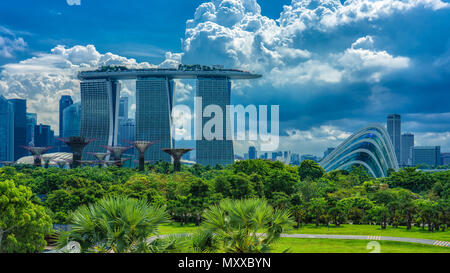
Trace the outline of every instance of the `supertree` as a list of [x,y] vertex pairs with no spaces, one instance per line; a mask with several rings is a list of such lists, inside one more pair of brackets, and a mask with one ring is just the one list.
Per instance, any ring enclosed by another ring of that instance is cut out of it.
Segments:
[[132,146],[125,147],[119,146],[100,146],[106,149],[112,154],[113,158],[113,160],[117,162],[117,166],[120,167],[123,165],[121,159],[124,152],[132,148]]
[[82,158],[82,154],[83,150],[87,145],[95,140],[96,139],[88,139],[84,137],[80,136],[71,136],[73,137],[63,138],[57,138],[57,140],[59,140],[67,144],[72,150],[73,157],[72,160],[72,168],[76,168],[80,166],[80,162]]
[[138,150],[139,154],[139,171],[142,172],[145,170],[145,153],[148,148],[152,145],[156,143],[155,141],[126,141],[129,143],[133,145]]
[[103,162],[108,166],[111,166],[116,165],[117,167],[117,164],[121,161],[113,160],[107,160]]
[[68,165],[69,163],[69,168],[72,169],[73,167],[73,159],[63,159]]
[[178,172],[181,171],[181,160],[182,156],[188,152],[192,151],[194,149],[188,148],[163,148],[161,150],[167,153],[172,156],[173,160],[174,160],[173,165],[174,163],[174,172]]
[[59,160],[56,162],[59,168],[63,169],[67,163],[65,160]]
[[105,159],[108,154],[109,156],[109,153],[95,153],[89,152],[88,154],[94,155],[97,160],[98,167],[101,168],[102,168],[105,163]]
[[[146,160],[145,162],[144,160],[144,172],[145,170],[145,164],[149,164],[149,165],[155,161],[150,160]],[[133,162],[139,165],[140,164],[140,160],[133,160]]]
[[20,146],[23,148],[27,150],[32,154],[34,159],[34,163],[33,165],[37,167],[41,167],[41,157],[44,153],[53,148],[52,146],[44,147],[40,147],[24,146]]
[[50,161],[51,161],[53,157],[44,155],[43,154],[42,159],[44,162],[44,167],[47,169],[49,167]]
[[92,160],[81,160],[78,162],[82,165],[80,166],[91,166],[97,163],[96,161]]

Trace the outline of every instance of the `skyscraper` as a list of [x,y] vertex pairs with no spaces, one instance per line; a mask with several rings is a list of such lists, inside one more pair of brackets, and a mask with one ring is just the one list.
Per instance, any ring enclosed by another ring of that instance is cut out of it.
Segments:
[[64,117],[64,109],[65,109],[74,103],[71,97],[71,96],[66,95],[62,95],[59,102],[59,136],[62,137],[67,137],[63,135],[64,129],[64,121],[63,123]]
[[145,159],[153,161],[171,161],[171,156],[160,149],[165,148],[174,148],[174,141],[171,130],[172,124],[171,114],[173,105],[173,93],[175,85],[174,81],[170,80],[166,77],[152,77],[144,78],[138,77],[136,83],[136,140],[141,141],[156,141],[156,143],[148,148],[145,154]]
[[250,146],[249,148],[248,155],[248,159],[255,159],[257,158],[257,154],[256,149],[254,146]]
[[35,126],[34,141],[34,146],[39,147],[45,147],[52,146],[54,143],[54,131],[52,130],[50,125],[49,125],[40,124]]
[[440,152],[440,146],[416,146],[411,148],[412,150],[412,160],[413,166],[418,166],[416,165],[423,164],[428,165],[434,167],[440,165],[440,161],[441,157]]
[[65,137],[80,136],[81,120],[81,103],[77,102],[64,109],[63,118],[63,128],[64,128],[63,132],[63,136]]
[[[206,106],[213,104],[219,105],[225,110],[230,101],[230,79],[254,79],[262,76],[235,69],[225,69],[221,67],[212,67],[197,65],[181,65],[176,69],[162,69],[158,68],[140,69],[130,69],[122,67],[106,66],[93,71],[83,71],[77,74],[81,82],[82,119],[81,126],[81,136],[90,140],[97,139],[86,147],[85,152],[97,152],[104,145],[117,145],[117,137],[120,94],[117,82],[121,80],[136,80],[136,141],[157,141],[145,152],[145,160],[162,161],[171,161],[170,155],[161,151],[161,148],[173,148],[174,144],[171,113],[173,107],[174,79],[197,79],[197,94],[204,99]],[[220,164],[224,165],[233,163],[234,157],[232,140],[215,140],[205,142],[201,139],[197,144],[197,155],[202,155],[197,160],[202,163],[211,165]],[[226,137],[226,129],[221,134]],[[124,102],[123,116],[126,111]]]
[[94,157],[88,153],[104,152],[104,148],[101,146],[113,146],[117,145],[118,117],[118,113],[120,86],[119,82],[115,80],[101,79],[95,79],[91,80],[82,80],[80,84],[81,88],[81,129],[80,134],[87,139],[95,139],[94,141],[87,145],[83,152],[83,159],[94,159]]
[[[118,145],[121,146],[129,146],[131,142],[135,141],[136,131],[136,124],[134,119],[131,119],[119,118],[118,140]],[[133,155],[134,151],[134,149],[129,149],[131,150],[127,150],[124,154]]]
[[29,151],[27,151],[20,146],[27,146],[26,139],[26,100],[20,99],[10,99],[11,104],[13,105],[14,115],[14,161],[15,161],[22,157],[27,155]]
[[450,153],[441,153],[441,165],[450,165]]
[[406,133],[401,135],[401,153],[399,166],[409,166],[412,164],[411,155],[411,149],[414,145],[414,134],[410,133]]
[[401,116],[398,114],[391,114],[387,116],[387,130],[391,141],[393,145],[396,157],[398,162],[400,163],[400,159],[401,139]]
[[0,161],[14,161],[14,112],[13,105],[6,99],[1,95],[0,96],[0,155]]
[[[196,140],[196,159],[198,164],[205,165],[215,166],[218,164],[225,166],[234,163],[234,153],[232,140],[227,140],[227,130],[231,130],[231,126],[227,123],[226,110],[226,106],[230,104],[231,81],[226,77],[197,77],[197,97],[202,97],[202,113],[208,105],[216,105],[220,107],[223,113],[223,126],[222,131],[216,131],[216,133],[220,135],[222,139],[207,140],[203,134],[202,140]],[[202,117],[202,125],[204,126],[212,117]],[[221,129],[215,128],[215,130],[219,130]]]
[[119,107],[119,118],[121,118],[128,119],[128,102],[128,97],[122,97],[120,98]]
[[27,113],[26,116],[26,145],[29,146],[34,146],[34,137],[35,127],[37,123],[37,114],[35,113]]

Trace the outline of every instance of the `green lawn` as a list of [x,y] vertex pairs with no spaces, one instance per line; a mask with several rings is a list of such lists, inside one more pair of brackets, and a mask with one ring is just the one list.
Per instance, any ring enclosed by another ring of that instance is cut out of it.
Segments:
[[450,230],[435,232],[429,232],[418,227],[414,227],[410,230],[406,230],[406,227],[402,226],[397,228],[388,227],[384,230],[381,229],[380,226],[370,225],[350,225],[348,224],[337,227],[331,224],[329,228],[325,226],[319,226],[317,229],[314,224],[310,224],[297,229],[293,229],[286,232],[292,234],[319,234],[342,235],[362,235],[379,236],[402,237],[429,239],[437,240],[450,241]]
[[[289,253],[370,253],[373,249],[367,249],[367,244],[372,241],[368,240],[355,240],[333,239],[311,239],[289,238],[282,238],[272,247],[274,248],[273,253],[280,253],[287,249]],[[387,241],[377,241],[380,245],[380,253],[450,253],[450,248],[435,246],[414,243],[410,243]]]
[[191,223],[181,226],[180,223],[172,222],[164,224],[163,224],[159,226],[158,230],[160,234],[167,234],[186,233],[190,233],[196,230],[198,227],[195,226],[195,224]]
[[[383,230],[379,226],[371,225],[350,225],[348,224],[337,227],[331,224],[329,228],[325,226],[319,226],[317,229],[314,224],[309,224],[298,229],[298,230],[294,228],[286,232],[290,234],[319,234],[342,235],[356,235],[379,236],[402,237],[411,238],[430,239],[435,240],[450,241],[450,229],[446,231],[432,232],[424,231],[418,227],[414,227],[410,230],[406,230],[406,227],[402,226],[397,228],[387,227],[387,229]],[[194,232],[197,227],[192,223],[181,226],[180,223],[171,222],[160,226],[159,230],[161,234],[182,233]]]
[[[330,228],[320,226],[318,229],[313,225],[307,225],[297,230],[293,229],[287,232],[293,234],[297,233],[308,234],[362,235],[401,237],[444,240],[450,241],[450,231],[429,233],[418,228],[414,228],[410,231],[406,231],[406,227],[393,228],[389,227],[385,230],[381,230],[379,226],[363,225],[343,225],[339,227],[330,226]],[[366,248],[370,240],[321,239],[286,238],[282,238],[274,247],[273,253],[282,252],[289,247],[289,252],[296,253],[368,253],[373,250]],[[380,244],[380,248],[381,253],[450,253],[450,248],[435,246],[413,243],[386,241],[376,241]],[[188,224],[181,226],[180,223],[172,222],[158,226],[160,234],[190,233],[195,231],[198,227],[193,224]]]

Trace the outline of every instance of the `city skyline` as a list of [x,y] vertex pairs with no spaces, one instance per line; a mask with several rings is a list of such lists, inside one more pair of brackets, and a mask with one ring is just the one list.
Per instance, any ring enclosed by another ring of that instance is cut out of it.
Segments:
[[[180,15],[170,21],[162,18],[168,13],[159,4],[133,3],[130,9],[140,4],[139,12],[149,11],[153,8],[160,12],[159,22],[166,22],[160,28],[141,26],[125,13],[122,20],[128,23],[107,28],[103,21],[112,21],[101,15],[92,22],[86,17],[99,8],[89,1],[80,1],[80,6],[64,3],[24,1],[30,5],[24,9],[13,3],[2,3],[0,36],[6,41],[0,48],[0,93],[7,98],[23,98],[28,100],[27,112],[38,114],[38,123],[48,124],[58,133],[57,102],[61,95],[70,95],[79,102],[79,83],[74,73],[83,68],[92,68],[104,64],[129,65],[139,67],[169,67],[181,63],[219,64],[262,73],[265,80],[245,83],[233,87],[232,104],[280,104],[280,128],[282,149],[321,156],[327,147],[335,147],[352,133],[370,123],[376,122],[384,124],[387,114],[398,113],[403,117],[402,131],[414,133],[416,146],[441,146],[441,153],[450,151],[450,115],[447,101],[449,82],[447,36],[444,31],[449,25],[449,6],[447,2],[406,1],[404,10],[397,10],[393,1],[384,1],[386,13],[374,8],[374,13],[369,15],[360,10],[357,16],[347,21],[326,21],[331,18],[321,14],[309,21],[304,18],[305,12],[315,10],[314,5],[302,4],[298,1],[238,1],[228,21],[223,18],[223,9],[218,6],[223,1],[172,1]],[[190,104],[196,88],[192,81],[179,80],[174,102]],[[134,86],[124,81],[122,93],[130,95],[130,115],[135,112]],[[33,14],[27,23],[14,20],[28,13],[32,10],[49,20],[37,24]],[[330,1],[332,14],[345,14],[344,6],[336,1]],[[255,142],[235,144],[235,152],[242,155]],[[388,24],[401,25],[402,33],[392,29]],[[104,8],[112,11],[118,8],[116,3]],[[337,39],[346,29],[355,30]],[[129,31],[140,35],[118,36]],[[85,21],[73,20],[82,14]],[[94,26],[85,32],[87,24]],[[422,27],[425,20],[430,27]],[[289,9],[283,9],[282,4],[288,5]],[[64,18],[66,24],[58,24]],[[295,25],[296,17],[301,24]],[[401,34],[402,39],[393,39]],[[413,47],[410,42],[412,38],[415,42]]]

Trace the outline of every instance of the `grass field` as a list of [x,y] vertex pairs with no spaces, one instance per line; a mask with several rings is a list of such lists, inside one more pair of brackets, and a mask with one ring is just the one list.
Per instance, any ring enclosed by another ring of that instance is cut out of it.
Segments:
[[[274,248],[273,253],[280,253],[287,249],[289,253],[370,253],[374,248],[367,249],[367,244],[372,241],[368,240],[354,240],[332,239],[311,239],[289,238],[282,238],[272,247]],[[380,245],[380,253],[450,253],[450,248],[435,246],[414,243],[410,243],[386,241],[377,241]]]
[[198,227],[194,226],[196,225],[192,223],[186,224],[182,226],[178,223],[177,223],[172,222],[168,223],[160,225],[158,229],[160,234],[167,234],[186,233],[190,233],[195,231]]
[[[341,235],[356,235],[379,236],[401,237],[410,238],[430,239],[435,240],[450,241],[450,230],[445,231],[433,232],[424,231],[417,227],[414,227],[410,230],[406,230],[406,227],[401,227],[395,228],[391,227],[387,227],[387,229],[383,230],[378,226],[372,225],[341,225],[340,227],[336,227],[331,224],[329,228],[325,226],[320,226],[316,229],[315,225],[310,224],[297,229],[294,228],[285,232],[291,234],[318,234]],[[161,225],[159,228],[160,234],[181,233],[187,233],[195,231],[197,227],[191,223],[182,226],[178,223],[171,222],[171,223]]]
[[[450,241],[450,231],[440,232],[433,232],[423,231],[419,228],[415,227],[408,231],[405,226],[396,228],[389,227],[385,230],[381,230],[380,226],[368,225],[343,225],[340,227],[330,226],[329,228],[321,226],[317,228],[313,225],[307,225],[297,229],[293,229],[285,233],[296,234],[319,234],[342,235],[357,235],[403,237]],[[368,253],[373,250],[366,248],[370,240],[321,239],[285,238],[281,238],[274,247],[273,252],[277,253],[282,252],[287,249],[292,253]],[[386,241],[377,241],[380,245],[380,253],[450,253],[450,248],[413,243]],[[160,234],[190,233],[195,231],[198,227],[193,224],[187,224],[182,226],[178,223],[171,222],[166,224],[160,225],[159,230]]]
[[310,224],[302,227],[298,229],[293,229],[286,232],[292,234],[318,234],[341,235],[361,235],[380,236],[401,237],[412,238],[429,239],[446,241],[450,241],[450,230],[435,232],[429,232],[418,227],[414,227],[410,230],[406,230],[406,227],[402,226],[397,228],[388,227],[384,230],[381,229],[380,226],[370,225],[350,225],[348,224],[337,227],[331,224],[329,228],[325,226],[320,226],[316,229],[315,225]]

